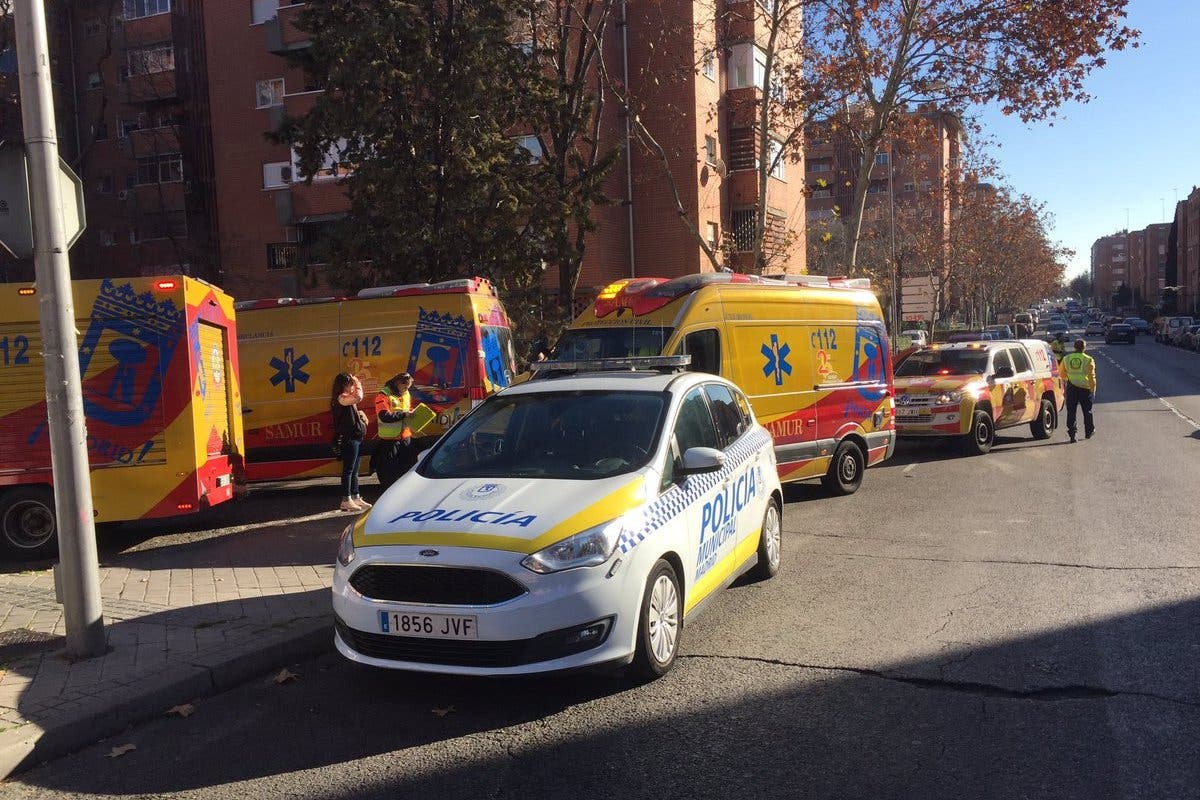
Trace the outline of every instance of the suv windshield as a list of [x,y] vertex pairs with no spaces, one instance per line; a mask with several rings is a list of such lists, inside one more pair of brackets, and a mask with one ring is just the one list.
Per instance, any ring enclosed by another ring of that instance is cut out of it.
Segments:
[[895,370],[895,378],[946,375],[981,375],[986,372],[989,361],[989,353],[984,350],[946,350],[941,349],[916,352],[905,358]]
[[549,392],[533,394],[499,395],[487,401],[443,437],[418,472],[426,478],[529,477],[560,479],[597,479],[630,472],[646,465],[655,449],[667,403],[667,394],[652,392]]
[[631,327],[574,329],[566,331],[558,341],[552,353],[552,360],[572,361],[657,356],[663,354],[663,349],[672,332],[670,327]]

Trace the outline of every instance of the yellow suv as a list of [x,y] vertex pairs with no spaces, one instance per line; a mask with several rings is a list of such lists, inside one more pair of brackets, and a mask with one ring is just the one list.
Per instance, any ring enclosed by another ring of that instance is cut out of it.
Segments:
[[955,437],[961,439],[970,454],[985,454],[993,447],[996,431],[1029,423],[1033,437],[1047,440],[1055,429],[1064,403],[1063,384],[1052,348],[1045,341],[1028,339],[937,344],[917,349],[902,360],[895,369],[896,428],[898,437]]

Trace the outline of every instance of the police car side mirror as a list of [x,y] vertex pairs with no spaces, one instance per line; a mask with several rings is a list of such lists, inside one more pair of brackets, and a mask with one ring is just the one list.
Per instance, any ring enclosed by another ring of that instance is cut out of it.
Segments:
[[721,469],[724,465],[725,457],[723,453],[717,449],[705,447],[694,447],[688,449],[684,454],[679,472],[684,475],[708,473]]

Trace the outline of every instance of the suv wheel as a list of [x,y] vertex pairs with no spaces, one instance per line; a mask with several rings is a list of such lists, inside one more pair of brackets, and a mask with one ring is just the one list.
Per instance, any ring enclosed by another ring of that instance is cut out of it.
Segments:
[[972,455],[985,455],[993,448],[995,433],[995,427],[990,412],[983,410],[976,410],[973,415],[971,423],[971,430],[965,439],[967,452]]
[[1049,439],[1056,427],[1057,420],[1055,406],[1048,398],[1042,398],[1038,415],[1036,419],[1030,423],[1031,431],[1034,438],[1041,440]]

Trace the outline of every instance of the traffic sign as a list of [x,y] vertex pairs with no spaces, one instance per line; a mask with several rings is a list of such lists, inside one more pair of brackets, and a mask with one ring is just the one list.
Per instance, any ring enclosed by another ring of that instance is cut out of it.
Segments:
[[[28,258],[33,255],[34,241],[30,205],[28,173],[24,148],[19,144],[0,146],[0,245],[16,258]],[[69,248],[79,239],[86,226],[83,185],[81,180],[60,157],[58,176],[62,215]]]

